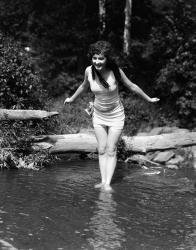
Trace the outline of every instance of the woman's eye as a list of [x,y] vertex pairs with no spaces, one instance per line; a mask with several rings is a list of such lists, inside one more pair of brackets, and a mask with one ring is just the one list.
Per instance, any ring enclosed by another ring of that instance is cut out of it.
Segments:
[[91,59],[96,60],[103,61],[105,59],[103,58],[98,58],[94,57]]

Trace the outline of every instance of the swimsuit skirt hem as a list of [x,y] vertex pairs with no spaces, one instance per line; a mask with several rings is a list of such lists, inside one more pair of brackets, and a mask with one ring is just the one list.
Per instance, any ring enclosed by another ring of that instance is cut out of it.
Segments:
[[123,129],[124,125],[125,117],[124,110],[123,106],[118,106],[118,108],[114,110],[107,112],[102,112],[96,109],[94,109],[93,116],[93,126],[96,127],[96,125],[100,126],[100,125],[104,126],[113,127],[117,129]]

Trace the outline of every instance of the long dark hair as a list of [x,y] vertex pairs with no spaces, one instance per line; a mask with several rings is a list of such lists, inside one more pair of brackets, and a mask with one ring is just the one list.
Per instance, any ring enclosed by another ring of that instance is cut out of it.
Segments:
[[[91,60],[94,54],[101,54],[105,56],[107,60],[106,63],[106,67],[111,70],[112,70],[117,81],[119,84],[121,81],[121,76],[119,68],[114,59],[113,57],[112,59],[112,47],[110,43],[106,41],[100,40],[95,43],[91,44],[89,48],[88,56]],[[96,69],[92,64],[92,78],[95,79],[95,73],[98,77],[100,82],[105,88],[109,88],[109,85],[102,76]]]

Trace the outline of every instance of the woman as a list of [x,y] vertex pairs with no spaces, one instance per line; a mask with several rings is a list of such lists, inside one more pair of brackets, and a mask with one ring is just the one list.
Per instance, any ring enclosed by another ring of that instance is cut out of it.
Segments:
[[119,98],[118,85],[123,84],[129,89],[140,95],[146,100],[150,102],[156,102],[160,100],[157,98],[151,98],[143,92],[141,88],[140,88],[129,80],[124,73],[111,58],[111,54],[112,52],[110,43],[103,41],[99,41],[89,46],[89,55],[92,65],[87,67],[85,71],[84,81],[70,98],[65,98],[64,104],[71,103],[84,91],[90,86],[91,91],[95,94],[93,117],[93,125],[98,145],[99,164],[101,176],[101,182],[95,185],[95,188],[102,188],[107,191],[111,191],[111,181],[116,165],[117,160],[116,156],[117,150],[117,144],[121,135],[124,125],[125,116],[123,106]]

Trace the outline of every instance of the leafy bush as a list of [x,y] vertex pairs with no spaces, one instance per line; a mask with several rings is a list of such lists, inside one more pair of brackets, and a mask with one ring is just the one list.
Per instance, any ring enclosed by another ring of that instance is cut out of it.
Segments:
[[161,96],[170,101],[174,102],[175,106],[179,113],[179,117],[181,118],[182,123],[186,123],[187,120],[193,125],[196,121],[194,115],[196,108],[196,66],[194,63],[194,54],[193,48],[191,43],[196,43],[196,38],[195,41],[193,40],[186,44],[187,49],[180,47],[175,57],[170,60],[165,67],[161,70],[156,82],[157,86],[156,85],[157,90],[161,91]]
[[51,122],[41,121],[40,122],[34,121],[1,121],[0,124],[1,129],[0,130],[0,136],[1,140],[0,145],[0,168],[4,167],[7,168],[19,168],[38,169],[49,164],[54,157],[50,155],[47,150],[41,150],[38,152],[32,150],[31,137],[35,135],[45,134],[49,132],[51,128]]
[[[16,109],[40,109],[47,107],[49,100],[46,91],[44,91],[40,80],[39,72],[36,71],[33,59],[24,49],[19,42],[17,42],[10,38],[4,37],[2,33],[0,33],[0,98],[1,96],[0,102],[1,108]],[[0,163],[0,167],[22,167],[34,169],[38,168],[48,163],[50,158],[47,151],[39,152],[33,152],[31,146],[29,139],[31,135],[38,135],[47,133],[53,129],[54,121],[47,121],[0,121]]]
[[142,123],[148,123],[150,120],[150,118],[146,108],[143,100],[137,100],[139,99],[131,100],[129,99],[131,98],[126,98],[123,103],[124,105],[126,117],[125,124],[125,133],[129,135],[133,135],[138,131],[141,126]]
[[28,109],[39,108],[43,107],[45,103],[42,102],[46,95],[46,92],[44,91],[40,82],[39,73],[35,71],[32,58],[24,49],[19,42],[14,41],[10,38],[4,37],[2,33],[0,33],[0,98],[0,105],[6,108],[21,108]]
[[70,74],[63,72],[60,74],[53,80],[48,84],[47,89],[50,96],[56,97],[60,96],[64,94],[68,95],[73,94],[73,93],[81,83],[83,79],[83,76],[77,75],[79,76],[71,76]]
[[190,126],[194,126],[196,120],[194,116],[196,109],[196,66],[195,62],[196,46],[196,21],[193,16],[191,6],[185,0],[177,0],[175,5],[171,10],[166,12],[161,21],[161,25],[154,27],[151,37],[151,41],[152,51],[151,55],[156,64],[158,74],[156,75],[155,84],[155,90],[166,103],[170,103],[175,110],[179,112],[179,117],[183,125],[186,125],[188,121]]

